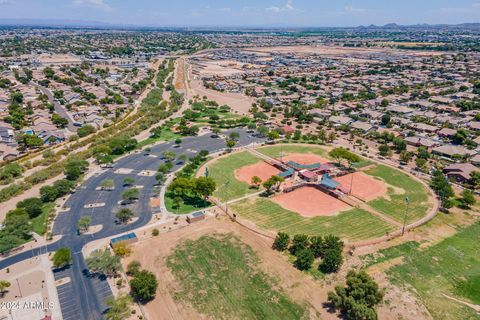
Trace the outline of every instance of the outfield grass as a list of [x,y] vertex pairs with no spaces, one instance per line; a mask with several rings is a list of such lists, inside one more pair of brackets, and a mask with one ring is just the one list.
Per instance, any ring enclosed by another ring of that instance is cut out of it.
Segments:
[[[282,155],[285,156],[289,154],[299,153],[302,154],[314,154],[322,157],[328,160],[333,161],[328,154],[328,150],[317,145],[306,144],[304,145],[278,145],[263,147],[256,150],[264,154],[273,158],[280,158]],[[361,161],[352,165],[353,167],[358,169],[372,164],[372,162],[365,158],[361,157]]]
[[[410,203],[407,218],[408,223],[416,221],[425,216],[432,205],[427,189],[423,185],[406,174],[393,168],[383,165],[378,165],[364,172],[367,174],[381,179],[391,186],[399,189],[388,188],[387,195],[388,199],[382,198],[371,201],[368,204],[375,209],[384,214],[391,217],[399,222],[403,222],[406,206],[406,197],[410,197]],[[401,194],[395,191],[403,191]]]
[[167,266],[171,269],[180,288],[175,294],[176,298],[184,303],[188,302],[200,313],[215,319],[302,319],[307,318],[306,308],[292,301],[284,292],[277,288],[275,280],[258,268],[259,259],[251,248],[232,235],[203,236],[195,241],[190,240],[176,247],[174,253],[167,258]]
[[38,216],[32,219],[31,219],[33,231],[38,234],[41,235],[45,234],[46,230],[47,222],[46,224],[49,214],[54,210],[55,204],[53,203],[48,203],[42,206],[42,213]]
[[325,158],[327,158],[328,154],[327,150],[321,147],[313,145],[275,145],[271,146],[268,146],[257,149],[261,153],[273,158],[280,158],[282,155],[285,156],[289,154],[300,153],[304,153],[315,154]]
[[[244,166],[257,163],[263,160],[256,157],[248,152],[244,151],[245,152],[236,153],[224,158],[220,158],[208,167],[209,172],[209,176],[215,180],[217,184],[217,190],[215,191],[214,196],[222,201],[227,199],[232,200],[259,191],[255,189],[250,189],[248,184],[240,181],[235,178],[234,171]],[[226,181],[229,181],[228,187],[225,187]]]
[[350,241],[355,241],[373,238],[382,236],[395,229],[395,227],[372,215],[366,211],[359,209],[354,209],[343,212],[335,216],[331,216],[307,218],[301,216],[294,212],[288,211],[272,201],[265,198],[258,198],[252,201],[246,201],[232,204],[234,210],[238,213],[240,217],[247,219],[257,224],[257,226],[271,230],[287,232],[292,235],[301,233],[309,235],[323,235],[334,234]]
[[413,287],[434,318],[443,320],[470,319],[480,319],[480,315],[476,314],[473,310],[443,296],[445,294],[480,306],[480,223],[477,223],[462,230],[455,235],[442,241],[435,245],[424,250],[415,250],[404,256],[404,263],[391,268],[388,272],[394,283],[407,284]]

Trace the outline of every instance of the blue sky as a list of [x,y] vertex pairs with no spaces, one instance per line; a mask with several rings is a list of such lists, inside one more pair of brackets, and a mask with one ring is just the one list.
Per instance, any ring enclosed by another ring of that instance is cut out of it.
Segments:
[[374,24],[384,24],[394,22],[399,24],[480,22],[480,0],[328,0],[168,0],[14,0],[0,0],[0,19],[57,19],[98,21],[121,24],[172,26],[352,26]]

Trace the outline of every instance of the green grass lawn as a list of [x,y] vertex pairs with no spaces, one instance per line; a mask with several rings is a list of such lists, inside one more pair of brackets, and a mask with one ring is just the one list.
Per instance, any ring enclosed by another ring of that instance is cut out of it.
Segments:
[[53,212],[55,205],[54,203],[48,203],[42,206],[42,213],[38,216],[32,219],[31,219],[33,231],[38,234],[41,235],[45,234],[46,230],[46,224],[48,217],[51,212]]
[[328,154],[327,150],[319,146],[311,145],[275,145],[271,146],[262,147],[256,150],[262,153],[273,158],[279,158],[282,154],[285,156],[289,154],[300,153],[306,153],[315,154],[325,158],[327,158]]
[[202,199],[190,199],[183,203],[181,205],[179,208],[173,208],[173,199],[170,193],[166,193],[165,196],[165,207],[166,205],[168,211],[175,214],[187,214],[201,210],[209,207],[213,204],[211,203]]
[[360,257],[361,260],[365,262],[366,267],[376,264],[384,262],[398,257],[405,256],[415,251],[420,247],[420,243],[413,241],[409,241],[402,244],[395,246],[379,250],[376,254],[368,254]]
[[179,285],[179,289],[175,293],[175,298],[185,303],[190,303],[200,313],[214,319],[307,319],[306,308],[294,302],[276,285],[277,281],[258,268],[259,259],[251,248],[232,235],[215,235],[213,236],[205,236],[193,241],[189,240],[176,247],[175,251],[167,259],[167,264]]
[[350,241],[354,241],[372,238],[382,236],[395,229],[393,225],[391,225],[363,210],[359,209],[354,209],[343,212],[336,216],[331,216],[306,218],[285,209],[268,199],[260,197],[252,201],[245,201],[232,204],[234,210],[238,213],[240,217],[247,219],[257,224],[257,226],[271,230],[287,232],[292,235],[303,233],[309,235],[326,235],[331,234],[339,236]]
[[[240,181],[235,178],[234,171],[244,166],[257,163],[263,160],[256,157],[248,152],[244,151],[239,153],[233,154],[227,157],[219,159],[209,166],[208,165],[209,175],[217,182],[217,189],[214,196],[222,201],[226,199],[232,200],[259,191],[255,189],[250,189],[248,184]],[[228,188],[224,187],[225,181],[229,181]]]
[[398,170],[383,165],[379,165],[364,172],[367,174],[380,178],[388,184],[405,192],[401,194],[397,192],[393,188],[389,188],[387,195],[389,199],[381,198],[369,202],[369,205],[380,212],[391,217],[399,222],[403,222],[403,218],[406,210],[406,197],[410,197],[410,203],[407,218],[408,223],[416,221],[427,214],[432,205],[427,189],[419,182]]
[[470,319],[480,319],[480,315],[476,314],[473,310],[443,296],[445,294],[480,306],[480,223],[477,223],[461,230],[455,235],[423,250],[414,250],[405,255],[403,264],[392,267],[388,272],[394,283],[407,284],[413,287],[434,318],[443,320]]
[[[277,145],[264,147],[257,149],[260,152],[271,157],[275,158],[279,158],[282,154],[285,156],[289,154],[300,153],[315,154],[324,158],[328,160],[333,161],[328,155],[328,150],[320,146],[308,144],[304,145]],[[361,161],[357,163],[353,164],[353,167],[358,169],[369,165],[374,163],[365,158],[361,157]]]

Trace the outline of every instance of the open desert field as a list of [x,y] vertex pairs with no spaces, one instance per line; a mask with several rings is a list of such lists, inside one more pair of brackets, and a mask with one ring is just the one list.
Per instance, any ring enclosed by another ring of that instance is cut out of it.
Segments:
[[271,249],[272,240],[264,238],[238,225],[224,219],[208,219],[185,228],[166,233],[132,245],[133,252],[124,263],[134,260],[141,261],[142,267],[155,273],[159,283],[155,299],[143,307],[149,318],[162,319],[254,319],[260,318],[269,319],[336,319],[335,315],[328,313],[321,304],[326,300],[327,289],[319,285],[308,275],[293,268],[285,256]]
[[241,114],[247,114],[252,105],[255,101],[253,98],[240,93],[221,92],[210,89],[204,88],[202,81],[193,79],[190,83],[191,88],[191,96],[197,95],[201,97],[206,96],[208,100],[214,100],[220,105],[226,105],[230,106],[233,110]]
[[[404,54],[405,52],[400,52],[397,50],[386,48],[359,48],[347,47],[331,46],[320,45],[316,46],[291,46],[271,47],[249,48],[244,51],[264,53],[284,53],[307,54],[309,55],[314,54],[329,56],[336,56],[356,54],[367,54],[378,53],[391,55],[394,54]],[[437,56],[443,54],[439,52],[421,51],[407,51],[409,54],[417,56]]]

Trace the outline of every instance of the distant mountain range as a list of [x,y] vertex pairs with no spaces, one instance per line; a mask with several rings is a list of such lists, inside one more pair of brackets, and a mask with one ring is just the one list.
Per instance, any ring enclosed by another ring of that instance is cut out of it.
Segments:
[[171,26],[149,25],[128,25],[116,24],[98,21],[51,19],[0,19],[0,27],[29,27],[60,28],[64,27],[71,28],[88,28],[111,29],[150,29],[167,30],[216,31],[239,31],[243,30],[248,31],[310,31],[333,30],[385,31],[431,30],[439,30],[443,29],[454,30],[463,30],[480,31],[480,23],[444,24],[428,24],[400,25],[393,23],[386,24],[382,26],[373,25],[350,27],[313,27],[291,26],[196,26]]

